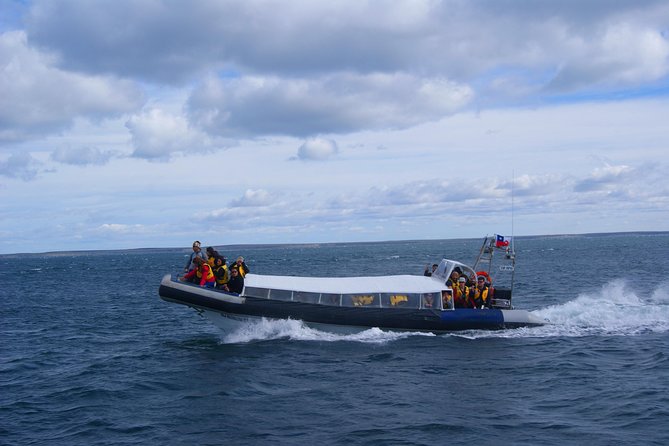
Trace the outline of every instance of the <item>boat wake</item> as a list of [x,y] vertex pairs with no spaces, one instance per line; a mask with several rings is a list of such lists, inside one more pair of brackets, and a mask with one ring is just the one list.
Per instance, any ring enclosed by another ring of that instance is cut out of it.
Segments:
[[669,331],[669,301],[668,282],[663,283],[646,295],[636,292],[627,281],[620,279],[609,282],[593,292],[579,294],[572,300],[535,311],[531,313],[550,322],[548,325],[537,327],[509,330],[493,333],[476,332],[472,337],[480,338],[491,337],[568,337],[636,335],[648,333],[663,333]]
[[[647,295],[639,295],[625,280],[615,280],[606,284],[602,288],[591,293],[582,293],[572,300],[531,312],[537,316],[551,322],[547,325],[538,327],[529,327],[498,331],[474,330],[437,335],[441,337],[462,337],[471,339],[484,338],[518,338],[567,337],[632,335],[636,334],[669,332],[669,283],[663,283]],[[314,329],[297,320],[271,320],[263,319],[255,322],[249,322],[223,338],[223,343],[246,343],[265,340],[286,339],[301,341],[340,342],[353,342],[383,344],[415,336],[437,336],[431,333],[386,331],[374,328],[351,334],[338,334]]]
[[669,331],[669,294],[667,290],[668,282],[663,283],[646,295],[639,293],[625,280],[615,280],[604,285],[601,289],[588,293],[579,294],[574,300],[535,311],[535,314],[550,321],[551,325],[540,327],[533,331],[534,335],[565,336],[612,335],[630,335],[648,333],[660,333]]
[[223,338],[223,343],[245,343],[259,341],[281,339],[287,339],[301,341],[309,341],[332,342],[346,341],[378,344],[382,344],[413,336],[435,336],[434,334],[418,332],[399,332],[385,331],[378,328],[372,328],[352,334],[340,334],[323,331],[309,327],[301,321],[292,319],[278,320],[262,319],[258,321],[249,322]]

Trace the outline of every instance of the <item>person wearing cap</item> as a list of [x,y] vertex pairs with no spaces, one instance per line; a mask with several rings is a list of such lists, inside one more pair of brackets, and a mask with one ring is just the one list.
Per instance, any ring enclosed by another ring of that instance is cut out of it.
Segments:
[[466,286],[466,278],[463,276],[457,279],[457,283],[453,288],[453,292],[455,308],[474,308],[474,304],[472,300],[468,298],[468,293],[469,291]]
[[238,270],[240,278],[244,278],[249,272],[250,271],[247,265],[245,264],[243,256],[239,256],[233,265],[231,265],[231,268],[236,267]]
[[485,308],[489,306],[488,297],[489,290],[487,285],[485,276],[479,275],[477,278],[476,286],[472,286],[469,291],[468,297],[473,300],[476,308]]
[[194,241],[192,247],[193,252],[190,255],[184,269],[185,272],[189,272],[196,269],[197,265],[195,262],[195,258],[199,257],[206,262],[207,259],[201,249],[201,243],[198,241]]

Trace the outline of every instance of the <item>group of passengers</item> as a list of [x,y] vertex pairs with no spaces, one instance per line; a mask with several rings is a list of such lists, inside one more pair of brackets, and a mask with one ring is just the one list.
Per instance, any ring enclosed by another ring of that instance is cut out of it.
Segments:
[[228,292],[240,294],[244,286],[244,277],[249,273],[249,269],[245,262],[243,257],[239,256],[234,263],[229,266],[227,264],[227,259],[216,251],[213,247],[206,247],[206,253],[201,250],[201,242],[195,241],[192,246],[192,251],[184,268],[185,275],[179,278],[179,280],[197,284],[202,287],[206,287],[219,289]]
[[476,279],[475,283],[465,275],[459,267],[455,267],[445,285],[452,291],[455,308],[466,308],[477,309],[490,308],[490,301],[492,297],[493,289],[488,277],[480,272]]

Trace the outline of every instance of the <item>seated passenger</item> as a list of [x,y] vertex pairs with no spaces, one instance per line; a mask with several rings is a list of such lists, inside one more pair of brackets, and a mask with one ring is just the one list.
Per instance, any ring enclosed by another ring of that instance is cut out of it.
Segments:
[[195,257],[194,261],[198,267],[195,269],[190,271],[179,279],[182,281],[189,281],[198,284],[202,287],[209,287],[213,288],[215,283],[215,277],[211,268],[208,263],[204,261],[201,257]]
[[467,301],[467,296],[466,277],[458,277],[457,283],[455,287],[453,287],[454,303],[455,308],[469,308],[471,307]]
[[453,290],[449,289],[450,290],[442,290],[442,308],[445,310],[449,310],[454,308],[453,295]]
[[241,275],[239,270],[240,269],[233,265],[230,270],[230,278],[228,282],[224,286],[224,290],[230,292],[240,294],[242,293],[244,285],[244,279]]
[[245,264],[243,256],[239,256],[231,267],[236,267],[238,270],[239,275],[243,278],[250,272],[250,270],[246,264]]
[[449,278],[446,283],[446,286],[453,288],[455,288],[462,273],[461,269],[459,267],[455,267],[451,273]]
[[215,258],[213,270],[216,280],[216,288],[224,289],[224,285],[228,283],[230,276],[226,263],[224,258],[219,256]]
[[433,308],[434,306],[434,297],[432,293],[428,293],[423,296],[422,308]]
[[471,287],[468,294],[469,298],[473,300],[476,308],[480,308],[480,309],[489,307],[488,291],[489,291],[486,285],[486,276],[477,276],[477,283],[475,287]]
[[220,256],[218,252],[212,247],[207,247],[206,249],[207,261],[211,267],[215,267],[215,259]]

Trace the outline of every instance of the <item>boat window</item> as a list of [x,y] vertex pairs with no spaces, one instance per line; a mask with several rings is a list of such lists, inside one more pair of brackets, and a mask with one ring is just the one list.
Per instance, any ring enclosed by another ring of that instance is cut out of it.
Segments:
[[425,309],[437,309],[439,304],[439,300],[435,297],[439,294],[437,293],[426,293],[419,295],[421,296],[420,303],[420,308]]
[[326,305],[340,306],[341,304],[341,296],[342,295],[338,294],[323,293],[322,295],[321,293],[321,298],[320,303]]
[[293,296],[293,300],[306,303],[318,303],[319,301],[320,293],[308,292],[299,291],[295,291]]
[[261,298],[268,298],[269,293],[269,289],[265,288],[249,287],[248,286],[244,288],[244,294],[245,296]]
[[367,293],[362,294],[342,294],[342,306],[363,307],[379,307],[379,298],[377,294]]
[[419,308],[420,296],[421,295],[413,293],[381,293],[381,306],[391,308]]
[[452,310],[454,309],[454,305],[453,292],[451,289],[446,289],[448,290],[443,290],[441,294],[442,305],[442,309],[445,310]]
[[272,289],[269,295],[269,298],[275,300],[289,301],[292,300],[292,290],[284,290]]

